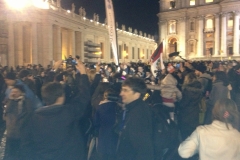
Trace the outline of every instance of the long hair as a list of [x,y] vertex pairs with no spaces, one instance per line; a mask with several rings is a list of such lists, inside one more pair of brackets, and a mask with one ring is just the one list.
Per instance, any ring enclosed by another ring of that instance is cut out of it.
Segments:
[[227,128],[229,129],[228,123],[229,124],[231,124],[234,128],[239,130],[239,112],[235,103],[233,100],[229,99],[225,98],[227,99],[221,99],[216,102],[212,112],[212,116],[213,120],[217,120],[225,123]]
[[184,79],[184,85],[191,83],[197,80],[197,78],[195,74],[193,73],[195,72],[191,72],[187,74]]

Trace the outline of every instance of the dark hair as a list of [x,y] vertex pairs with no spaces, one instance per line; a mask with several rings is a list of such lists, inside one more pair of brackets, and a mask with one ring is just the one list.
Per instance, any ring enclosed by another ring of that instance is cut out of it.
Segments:
[[229,85],[229,81],[227,76],[225,72],[221,71],[218,71],[214,73],[214,74],[216,78],[216,80],[222,81],[224,86],[228,86]]
[[27,70],[24,69],[20,71],[18,75],[19,78],[21,79],[26,77],[31,73]]
[[145,84],[144,80],[138,77],[130,77],[128,78],[124,81],[123,82],[122,86],[127,86],[131,88],[134,92],[137,92],[141,94],[141,98],[144,96],[147,90],[146,84]]
[[226,99],[221,99],[216,102],[212,112],[212,116],[213,120],[218,120],[225,123],[227,127],[228,128],[229,128],[228,123],[230,123],[235,129],[239,129],[239,112],[237,107],[234,101],[230,99],[224,98]]
[[21,85],[17,84],[19,85],[14,85],[13,88],[15,88],[19,90],[23,93],[25,93],[25,90],[23,85]]
[[64,91],[63,87],[60,83],[54,82],[50,82],[43,86],[41,91],[43,102],[47,104],[45,105],[51,105],[55,103],[57,99],[58,98],[64,95]]

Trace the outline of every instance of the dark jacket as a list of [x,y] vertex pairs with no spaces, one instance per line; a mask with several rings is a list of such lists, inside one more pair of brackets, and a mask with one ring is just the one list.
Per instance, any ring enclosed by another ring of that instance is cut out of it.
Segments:
[[192,133],[196,128],[199,124],[199,104],[202,98],[202,86],[200,82],[199,81],[195,81],[193,82],[182,86],[182,98],[180,102],[179,103],[179,124],[180,130],[182,134],[182,138],[184,139]]
[[117,152],[118,158],[116,159],[121,160],[153,160],[153,153],[152,128],[152,118],[151,114],[150,109],[141,99],[137,99],[126,106],[126,115],[123,127],[119,139],[118,154]]
[[212,111],[216,102],[221,99],[228,98],[228,95],[229,91],[227,86],[224,86],[223,82],[221,81],[217,81],[213,83],[213,85],[212,90],[210,94],[209,99],[206,100],[207,112],[206,110],[205,120],[205,124],[211,124],[212,122]]
[[25,139],[22,150],[23,158],[25,160],[31,159],[38,160],[67,160],[65,159],[74,160],[79,160],[85,158],[84,151],[84,147],[83,138],[80,132],[79,125],[79,120],[82,116],[85,109],[90,100],[89,83],[88,79],[86,75],[81,75],[79,82],[79,94],[74,97],[69,104],[63,105],[59,105],[47,106],[37,109],[34,114],[29,125],[29,127],[25,135]]
[[98,144],[97,149],[98,147],[98,152],[105,154],[116,154],[116,150],[118,138],[118,135],[114,132],[114,128],[113,130],[116,120],[116,111],[118,107],[118,104],[115,102],[108,101],[106,102],[102,102],[98,107],[95,115],[94,124],[99,134],[98,135]]
[[30,100],[25,98],[26,97],[22,96],[17,99],[9,99],[6,106],[4,116],[4,118],[6,122],[7,137],[11,138],[20,139],[22,130],[26,125],[33,111],[33,108]]

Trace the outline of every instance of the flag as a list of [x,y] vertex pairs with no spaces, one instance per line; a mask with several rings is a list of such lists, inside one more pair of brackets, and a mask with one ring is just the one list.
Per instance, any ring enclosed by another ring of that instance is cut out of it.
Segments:
[[110,43],[112,47],[113,52],[114,60],[116,64],[116,65],[120,65],[119,64],[117,49],[117,38],[115,24],[114,10],[113,7],[112,0],[105,0],[105,5],[107,21],[109,35]]
[[165,67],[163,63],[162,55],[163,51],[163,43],[162,41],[154,52],[151,57],[151,69],[152,73],[154,76],[155,77],[157,76],[157,72],[155,71],[158,71],[159,67],[160,69],[164,69]]

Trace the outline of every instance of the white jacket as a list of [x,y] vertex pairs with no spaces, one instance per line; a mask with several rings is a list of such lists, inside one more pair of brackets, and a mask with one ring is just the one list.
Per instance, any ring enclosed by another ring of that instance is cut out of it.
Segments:
[[160,88],[161,92],[161,96],[165,98],[171,99],[175,99],[180,100],[182,99],[182,94],[178,88],[177,87],[177,81],[173,76],[172,74],[167,74],[167,75],[161,82]]
[[199,152],[199,154],[200,160],[240,160],[240,133],[229,124],[229,129],[227,128],[225,123],[218,121],[214,120],[212,124],[203,126],[199,126],[192,134],[191,136],[187,138],[184,142],[181,143],[178,149],[178,151],[179,155],[183,158],[188,158]]

